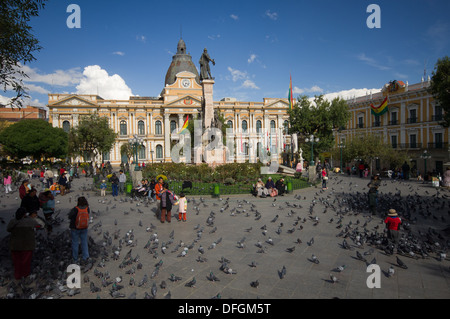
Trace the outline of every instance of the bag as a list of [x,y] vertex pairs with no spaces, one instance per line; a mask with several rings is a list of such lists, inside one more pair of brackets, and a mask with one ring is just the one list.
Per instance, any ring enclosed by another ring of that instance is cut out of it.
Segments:
[[173,197],[174,201],[173,205],[179,205],[179,197],[177,195],[173,194]]
[[88,207],[81,209],[78,207],[76,207],[78,211],[75,222],[75,225],[76,229],[87,229],[89,224],[89,218]]

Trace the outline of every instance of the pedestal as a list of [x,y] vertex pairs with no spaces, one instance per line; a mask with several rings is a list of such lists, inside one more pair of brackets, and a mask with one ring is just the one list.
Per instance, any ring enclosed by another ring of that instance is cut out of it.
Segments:
[[211,125],[214,121],[214,115],[213,94],[213,90],[214,80],[210,79],[206,79],[201,82],[203,95],[203,99],[204,107],[202,117],[203,115],[203,128],[205,129],[210,127],[213,125]]

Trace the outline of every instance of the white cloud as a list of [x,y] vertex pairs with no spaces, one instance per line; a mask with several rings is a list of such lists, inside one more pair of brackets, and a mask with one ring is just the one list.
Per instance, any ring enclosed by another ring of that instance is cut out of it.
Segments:
[[244,81],[242,85],[243,88],[258,89],[260,88],[252,81],[248,79]]
[[252,54],[251,54],[248,60],[248,62],[249,64],[254,62],[256,60],[257,56],[258,55]]
[[248,78],[248,74],[245,72],[235,69],[228,67],[228,70],[231,74],[233,82],[235,82],[239,80],[247,79]]
[[125,54],[125,53],[121,51],[116,51],[111,54],[122,56],[126,55]]
[[46,74],[41,74],[37,68],[31,68],[25,64],[22,69],[29,77],[22,79],[27,82],[43,83],[51,85],[62,86],[70,86],[79,83],[82,77],[82,74],[79,67],[66,70],[57,70],[52,73]]
[[136,41],[137,40],[144,43],[146,42],[146,37],[143,35],[137,35],[136,37]]
[[278,19],[278,13],[274,12],[272,12],[269,10],[268,9],[265,13],[266,16],[270,18],[270,19],[275,21],[276,20]]
[[107,71],[96,65],[86,66],[83,72],[83,77],[78,85],[76,86],[77,94],[94,94],[98,93],[102,98],[109,99],[126,100],[133,95],[131,90],[120,76],[116,74],[110,76]]
[[27,90],[27,92],[34,92],[42,94],[46,94],[50,93],[50,91],[40,86],[35,85],[33,84],[25,83],[25,86]]
[[323,91],[323,89],[316,85],[309,88],[299,88],[295,86],[294,85],[293,90],[292,88],[293,94],[297,94],[312,93],[322,93]]
[[215,35],[210,35],[207,37],[211,40],[215,40],[220,38],[222,36],[219,34]]
[[231,13],[230,18],[234,20],[238,20],[239,18],[237,15],[233,14],[232,15]]
[[359,97],[369,95],[372,91],[372,95],[373,94],[381,92],[381,89],[366,89],[368,88],[356,89],[355,88],[348,90],[344,90],[336,92],[324,94],[324,98],[330,101],[337,97],[341,97],[342,99],[347,100],[355,97]]
[[379,63],[374,59],[365,55],[365,53],[362,53],[357,56],[358,60],[365,62],[368,65],[383,71],[385,70],[389,70],[391,68]]

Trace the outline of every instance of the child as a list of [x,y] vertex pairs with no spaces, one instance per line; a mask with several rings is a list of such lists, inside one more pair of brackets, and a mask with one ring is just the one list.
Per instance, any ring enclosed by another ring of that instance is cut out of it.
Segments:
[[185,223],[186,221],[187,201],[184,192],[180,194],[179,205],[179,216],[178,220],[181,221],[182,219]]
[[100,186],[101,191],[101,195],[103,198],[106,194],[106,191],[107,185],[105,180],[102,180],[102,184]]
[[4,185],[6,194],[7,194],[12,191],[11,188],[12,178],[10,173],[8,171],[5,175],[4,180]]

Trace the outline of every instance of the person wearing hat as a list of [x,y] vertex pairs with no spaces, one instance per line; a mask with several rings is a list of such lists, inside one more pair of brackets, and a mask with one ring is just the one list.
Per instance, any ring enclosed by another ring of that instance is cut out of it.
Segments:
[[283,196],[284,196],[285,191],[286,187],[284,182],[284,178],[280,178],[275,184],[275,185],[277,189],[278,195]]
[[269,176],[267,181],[265,185],[265,187],[268,191],[268,192],[272,198],[273,197],[277,196],[278,193],[274,183],[271,177]]
[[395,209],[389,209],[387,218],[386,218],[384,222],[386,225],[388,232],[388,240],[392,243],[394,244],[395,251],[398,245],[399,237],[399,229],[402,222]]
[[15,214],[15,218],[10,221],[7,227],[7,231],[11,233],[10,238],[10,247],[14,270],[14,276],[16,280],[19,280],[30,275],[31,271],[31,265],[32,255],[36,245],[34,228],[43,228],[46,224],[39,218],[37,218],[37,212],[29,214],[23,206],[17,209]]

